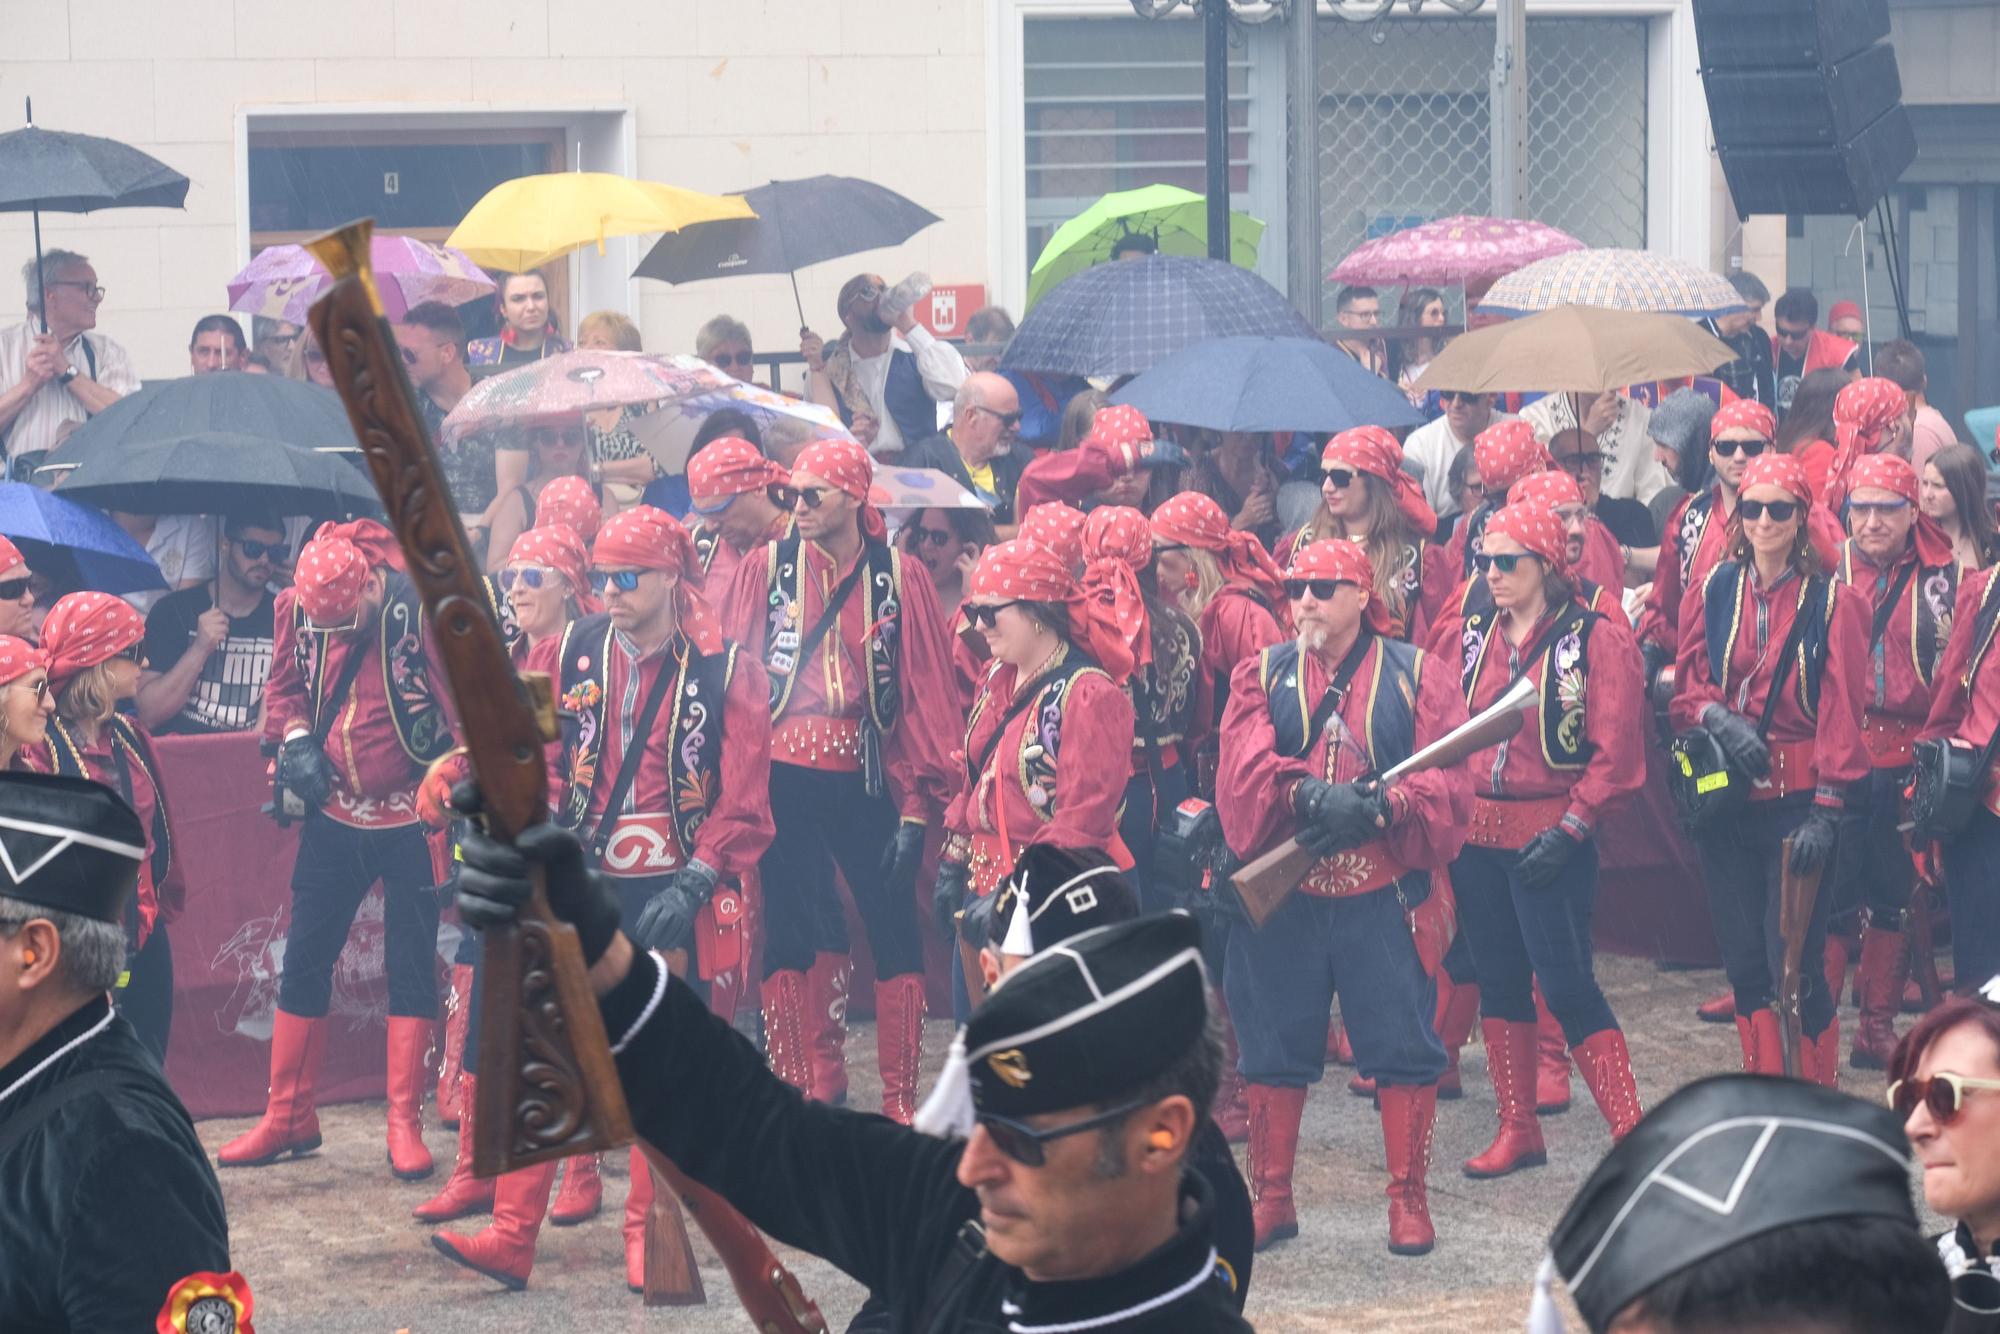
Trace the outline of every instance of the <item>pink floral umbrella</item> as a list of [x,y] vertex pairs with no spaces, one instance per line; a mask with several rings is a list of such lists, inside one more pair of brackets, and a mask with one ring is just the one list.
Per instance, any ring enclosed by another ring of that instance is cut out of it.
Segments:
[[695,357],[587,349],[580,349],[544,358],[482,380],[462,398],[446,418],[440,435],[448,446],[470,435],[559,422],[586,413],[627,408],[651,409],[732,391],[738,382],[710,364]]
[[1584,242],[1553,227],[1533,220],[1456,216],[1429,222],[1370,240],[1351,252],[1329,275],[1329,280],[1340,284],[1425,285],[1479,285],[1541,259],[1584,248]]
[[[434,300],[455,306],[490,294],[496,286],[481,268],[460,251],[411,238],[377,233],[371,243],[371,264],[386,312],[392,321],[400,321],[411,306]],[[266,248],[229,282],[230,310],[304,326],[308,307],[331,285],[331,277],[302,245],[279,245]]]

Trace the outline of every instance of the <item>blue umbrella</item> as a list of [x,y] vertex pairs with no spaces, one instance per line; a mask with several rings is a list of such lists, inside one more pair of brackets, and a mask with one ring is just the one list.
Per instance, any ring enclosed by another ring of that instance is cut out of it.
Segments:
[[1315,332],[1276,289],[1255,274],[1220,260],[1155,254],[1139,260],[1109,261],[1077,273],[1050,290],[1024,318],[1002,359],[1003,369],[1110,378],[1144,372],[1192,344],[1235,335],[1317,336]]
[[167,585],[157,565],[141,545],[101,511],[60,497],[28,483],[0,482],[0,533],[13,541],[33,569],[51,576],[59,585],[73,583],[85,589],[114,594],[166,589]]
[[1327,342],[1310,337],[1236,336],[1195,344],[1160,362],[1112,395],[1112,402],[1134,405],[1150,419],[1221,431],[1329,433],[1367,424],[1393,428],[1420,424],[1423,418],[1402,392]]

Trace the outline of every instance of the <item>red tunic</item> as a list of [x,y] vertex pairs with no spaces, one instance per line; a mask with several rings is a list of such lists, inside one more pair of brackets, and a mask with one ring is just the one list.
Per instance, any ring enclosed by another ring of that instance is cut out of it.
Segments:
[[718,530],[710,547],[710,558],[700,586],[711,602],[719,604],[730,589],[737,569],[752,555],[761,551],[765,543],[783,537],[790,529],[791,517],[781,513],[769,531],[747,551],[739,552]]
[[1725,551],[1727,525],[1719,486],[1713,489],[1714,502],[1689,568],[1689,576],[1684,585],[1681,576],[1682,548],[1681,535],[1682,525],[1693,495],[1685,497],[1674,506],[1662,531],[1652,589],[1636,629],[1640,643],[1652,643],[1678,651],[1681,607],[1688,588],[1700,588]]
[[[690,855],[732,879],[751,875],[775,832],[769,807],[770,730],[767,677],[758,661],[738,652],[724,704],[719,784]],[[626,736],[665,665],[672,659],[678,673],[682,663],[665,646],[637,662],[629,638],[613,631],[606,673],[606,724],[584,825],[593,830],[602,823],[611,788],[625,760]],[[671,791],[668,752],[672,698],[663,702],[621,813],[665,814],[677,810],[677,794]],[[542,640],[530,654],[529,669],[559,674],[560,636]],[[551,769],[551,790],[557,801],[572,776]],[[552,764],[560,760],[562,746],[557,743],[548,748]]]
[[[1607,809],[1643,786],[1646,775],[1643,729],[1631,724],[1643,715],[1639,653],[1631,632],[1622,623],[1606,619],[1593,626],[1587,644],[1588,673],[1583,681],[1584,739],[1592,750],[1582,770],[1552,768],[1540,743],[1540,712],[1530,710],[1522,731],[1503,743],[1474,754],[1467,765],[1476,796],[1520,800],[1568,794],[1569,803],[1563,819],[1579,833],[1594,831]],[[1550,621],[1545,616],[1518,648],[1508,642],[1502,622],[1496,622],[1476,666],[1468,712],[1475,715],[1499,700],[1520,670],[1518,652],[1539,640]],[[1526,677],[1541,687],[1550,655],[1542,652],[1527,668]]]
[[[1866,731],[1880,738],[1871,748],[1879,763],[1892,768],[1908,762],[1907,743],[1931,711],[1933,688],[1919,665],[1917,635],[1951,625],[1949,578],[1928,577],[1920,566],[1911,572],[1890,614],[1881,641],[1868,646],[1863,695],[1866,707]],[[1859,593],[1870,626],[1902,569],[1920,560],[1913,543],[1885,567],[1879,567],[1852,541],[1844,545],[1836,577]],[[1933,664],[1946,653],[1933,639],[1931,658]],[[1892,755],[1883,749],[1897,739],[1905,742]],[[1932,617],[1918,616],[1919,607],[1928,607]]]
[[1270,610],[1241,587],[1231,585],[1219,592],[1202,611],[1197,623],[1202,645],[1197,674],[1193,735],[1185,739],[1190,746],[1213,745],[1213,731],[1222,702],[1217,698],[1239,664],[1289,637]]
[[1935,673],[1931,707],[1920,736],[1926,739],[1959,739],[1976,747],[1985,745],[2000,724],[2000,667],[1992,650],[1988,648],[1969,687],[1965,679],[1975,648],[1974,637],[1982,601],[1997,572],[1993,567],[1982,571],[1965,571],[1960,578],[1949,642]]
[[[903,595],[900,616],[900,716],[882,741],[886,775],[899,810],[906,819],[925,821],[946,806],[958,783],[946,755],[950,737],[961,734],[947,632],[929,575],[919,561],[899,559]],[[777,725],[773,761],[847,772],[859,771],[859,755],[793,752],[785,735],[804,735],[814,720],[838,722],[850,730],[868,713],[865,642],[871,631],[859,587],[844,602],[836,628],[821,640],[810,660],[796,664],[792,692]],[[756,662],[764,662],[771,591],[767,560],[747,559],[740,565],[721,605],[725,634]],[[805,595],[799,608],[801,637],[818,621],[829,595],[853,565],[840,568],[818,543],[804,541],[799,548],[806,568]]]
[[[1805,715],[1796,690],[1795,656],[1786,665],[1785,686],[1772,714],[1765,741],[1772,746],[1812,742],[1811,766],[1820,804],[1841,806],[1843,788],[1869,773],[1872,764],[1861,737],[1867,658],[1867,618],[1862,599],[1849,587],[1836,583],[1831,592],[1832,605],[1816,720]],[[1748,582],[1729,664],[1729,698],[1725,700],[1710,671],[1701,584],[1688,592],[1679,613],[1680,637],[1677,661],[1677,692],[1670,706],[1670,720],[1680,731],[1697,727],[1707,704],[1722,703],[1753,723],[1760,717],[1775,672],[1772,660],[1786,639],[1798,610],[1799,578],[1790,573],[1768,589],[1753,575]]]
[[[1005,732],[992,744],[1012,701],[1018,674],[1010,664],[995,664],[985,677],[958,762],[961,772],[990,747],[990,754],[975,783],[959,788],[943,818],[950,831],[970,836],[990,848],[989,865],[975,866],[975,887],[986,893],[1009,871],[1020,848],[1035,844],[1105,851],[1126,862],[1117,832],[1135,726],[1134,710],[1127,692],[1100,671],[1087,670],[1073,679],[1057,719],[1046,718],[1038,705],[1030,705],[1005,722]],[[1052,791],[1046,774],[1029,772],[1026,748],[1053,746],[1056,752]]]
[[[128,753],[125,758],[131,785],[131,803],[146,834],[146,857],[140,861],[137,899],[139,912],[137,939],[142,946],[162,914],[163,899],[167,901],[164,917],[169,923],[178,914],[182,890],[177,863],[169,869],[166,886],[154,885],[153,860],[155,852],[154,823],[160,800],[158,791],[137,756]],[[112,748],[117,743],[108,725],[100,727],[96,741],[80,749],[80,757],[91,779],[123,796]],[[17,754],[22,767],[38,773],[56,773],[52,747],[62,743],[52,729],[45,744],[22,748]],[[127,719],[128,724],[145,735],[135,720]],[[77,735],[72,724],[69,735]]]
[[[1371,693],[1359,685],[1373,679],[1381,649],[1377,644],[1365,654],[1340,709],[1342,743],[1336,750],[1328,741],[1332,728],[1322,729],[1304,758],[1281,757],[1257,658],[1245,659],[1235,670],[1221,731],[1222,749],[1216,804],[1228,843],[1240,856],[1255,856],[1296,830],[1292,794],[1299,781],[1311,777],[1337,782],[1351,781],[1367,771],[1386,769],[1406,756],[1369,754]],[[1412,774],[1397,781],[1388,791],[1394,818],[1383,840],[1390,855],[1412,869],[1443,870],[1458,856],[1465,839],[1472,808],[1471,778],[1462,765]],[[1414,721],[1415,744],[1419,749],[1461,725],[1468,716],[1452,661],[1426,653],[1421,661]],[[1332,668],[1316,654],[1300,654],[1304,699],[1317,702],[1330,684]]]
[[1576,566],[1576,574],[1614,592],[1624,587],[1625,561],[1620,542],[1600,520],[1593,514],[1587,521],[1584,548]]

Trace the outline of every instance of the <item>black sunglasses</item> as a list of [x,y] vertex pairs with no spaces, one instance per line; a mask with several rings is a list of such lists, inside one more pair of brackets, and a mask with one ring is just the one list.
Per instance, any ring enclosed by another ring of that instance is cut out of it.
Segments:
[[1022,420],[1022,413],[1018,411],[1003,413],[982,405],[973,405],[974,410],[987,413],[1000,421],[1004,428],[1011,430],[1018,428]]
[[996,626],[999,612],[1009,607],[1021,605],[1023,600],[1016,599],[994,604],[968,604],[965,608],[969,623],[976,627],[992,628]]
[[1484,395],[1474,392],[1444,390],[1439,392],[1439,400],[1441,404],[1460,403],[1477,403]]
[[956,535],[949,529],[944,530],[918,527],[911,530],[913,541],[933,546],[942,547],[952,542]]
[[1772,502],[1743,499],[1738,502],[1737,511],[1745,522],[1755,521],[1768,514],[1773,521],[1781,523],[1788,522],[1799,512],[1800,504],[1796,501],[1780,501]]
[[31,591],[31,577],[24,576],[0,582],[0,601],[19,601]]
[[[254,561],[268,556],[274,562],[282,563],[290,556],[290,544],[284,542],[270,543],[259,540],[243,538],[232,538],[231,540],[246,558]],[[5,585],[0,585],[0,598],[5,596]]]
[[1343,489],[1351,485],[1356,475],[1354,471],[1346,468],[1327,468],[1322,471],[1322,477],[1324,482],[1338,489]]
[[1302,599],[1308,592],[1316,599],[1323,602],[1331,599],[1339,585],[1353,581],[1326,579],[1288,579],[1283,582],[1287,597],[1292,600]]
[[750,366],[754,364],[754,355],[750,352],[746,351],[741,353],[719,353],[710,357],[711,364],[720,367],[734,365]]
[[588,576],[594,591],[603,592],[610,588],[614,588],[622,592],[633,592],[638,586],[640,578],[644,571],[631,569],[623,570],[592,570]]
[[1711,445],[1713,452],[1719,457],[1726,458],[1734,456],[1740,450],[1745,458],[1755,458],[1762,454],[1768,446],[1766,441],[1759,440],[1714,440]]
[[1482,552],[1474,556],[1475,565],[1482,573],[1494,568],[1498,569],[1504,574],[1513,574],[1517,569],[1520,561],[1530,558],[1533,554],[1524,552],[1514,553],[1490,554]]
[[1887,1090],[1887,1103],[1898,1117],[1907,1120],[1919,1103],[1925,1105],[1938,1125],[1947,1125],[1960,1115],[1967,1091],[2000,1089],[2000,1081],[1966,1077],[1947,1072],[1940,1072],[1928,1078],[1914,1077],[1892,1083]]
[[136,643],[111,656],[113,660],[122,660],[131,662],[142,667],[147,666],[147,660],[142,643]]
[[1141,1102],[1130,1102],[1077,1122],[1049,1129],[1037,1129],[1018,1121],[995,1115],[981,1115],[976,1122],[986,1130],[998,1150],[1010,1159],[1027,1167],[1043,1167],[1046,1162],[1046,1144],[1118,1121],[1145,1104]]
[[800,487],[796,488],[778,488],[782,490],[787,490],[793,501],[784,508],[793,508],[799,502],[803,502],[807,509],[818,509],[824,498],[834,488],[826,487]]

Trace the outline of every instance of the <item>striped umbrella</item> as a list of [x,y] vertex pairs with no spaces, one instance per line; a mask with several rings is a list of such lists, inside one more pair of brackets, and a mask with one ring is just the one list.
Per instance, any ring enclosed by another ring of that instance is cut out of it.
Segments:
[[1729,280],[1694,264],[1651,252],[1620,249],[1589,249],[1569,252],[1532,263],[1498,280],[1477,307],[1483,313],[1514,317],[1571,305],[1635,312],[1711,317],[1742,311],[1748,307]]

